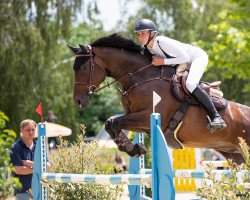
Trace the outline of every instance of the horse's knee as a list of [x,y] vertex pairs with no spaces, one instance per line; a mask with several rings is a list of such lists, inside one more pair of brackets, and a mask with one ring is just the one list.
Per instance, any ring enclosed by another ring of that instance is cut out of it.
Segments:
[[120,131],[121,129],[120,123],[117,119],[116,121],[116,118],[109,118],[105,123],[105,129],[109,134],[111,133],[115,133]]
[[121,124],[119,120],[117,119],[119,118],[114,118],[112,121],[112,126],[111,124],[112,131],[116,133],[121,131]]
[[109,120],[105,121],[105,129],[108,134],[109,132],[109,134],[113,140],[114,136],[115,138],[115,134],[112,130],[112,119],[107,119]]

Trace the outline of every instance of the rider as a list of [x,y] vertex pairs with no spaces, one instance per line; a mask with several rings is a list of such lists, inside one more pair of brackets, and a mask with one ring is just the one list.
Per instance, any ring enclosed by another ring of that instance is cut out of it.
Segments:
[[148,19],[142,19],[136,22],[135,29],[136,33],[140,43],[154,55],[152,59],[152,63],[154,66],[169,65],[173,65],[185,63],[190,62],[191,64],[188,77],[186,82],[186,86],[188,90],[204,108],[209,116],[211,121],[210,125],[208,127],[212,133],[215,129],[222,129],[226,127],[225,123],[214,106],[210,98],[206,92],[199,87],[199,82],[207,66],[208,62],[208,57],[205,51],[197,47],[174,40],[164,36],[156,36],[158,32],[155,23]]

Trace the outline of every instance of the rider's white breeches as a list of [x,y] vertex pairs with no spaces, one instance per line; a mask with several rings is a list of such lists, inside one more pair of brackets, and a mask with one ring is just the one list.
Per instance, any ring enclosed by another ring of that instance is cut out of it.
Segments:
[[206,53],[204,52],[205,53],[201,53],[195,57],[192,61],[188,77],[186,82],[186,86],[189,92],[192,93],[198,85],[201,78],[207,66],[208,62],[208,57]]

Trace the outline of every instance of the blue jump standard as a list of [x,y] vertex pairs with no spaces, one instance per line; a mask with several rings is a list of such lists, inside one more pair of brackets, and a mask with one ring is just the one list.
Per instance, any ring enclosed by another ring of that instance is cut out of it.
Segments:
[[[97,184],[98,183],[106,182],[110,184],[129,184],[130,198],[131,200],[148,199],[152,199],[140,194],[140,184],[146,182],[150,179],[151,180],[152,196],[153,200],[175,200],[175,190],[173,180],[173,172],[171,163],[166,142],[160,127],[161,125],[160,114],[156,113],[152,113],[150,118],[151,124],[151,148],[152,154],[152,175],[148,176],[145,174],[140,174],[139,158],[131,158],[130,169],[130,174],[118,175],[100,175],[84,174],[80,175],[74,174],[63,174],[47,173],[46,156],[47,158],[46,143],[46,124],[38,123],[38,139],[35,154],[34,166],[32,184],[32,188],[33,196],[34,200],[48,200],[48,189],[46,185],[42,185],[42,177],[44,181],[61,182],[76,182]],[[85,180],[84,177],[89,177]],[[58,176],[60,178],[54,178]],[[64,179],[60,179],[61,176]],[[131,181],[126,181],[129,179]],[[106,180],[110,180],[110,182]]]

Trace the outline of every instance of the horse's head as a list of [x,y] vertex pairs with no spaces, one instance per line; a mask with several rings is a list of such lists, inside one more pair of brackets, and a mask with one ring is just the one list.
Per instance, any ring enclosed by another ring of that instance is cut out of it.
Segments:
[[[79,108],[83,108],[87,106],[89,102],[90,95],[100,90],[101,88],[96,89],[101,83],[105,79],[106,75],[113,78],[118,82],[122,84],[128,84],[131,82],[125,77],[130,77],[132,72],[134,72],[138,70],[142,67],[150,63],[142,53],[142,47],[136,43],[132,40],[115,33],[115,34],[100,38],[95,41],[91,43],[91,46],[87,45],[80,45],[80,48],[77,48],[69,46],[70,48],[76,55],[75,61],[73,66],[75,74],[74,93],[73,97],[75,102]],[[128,88],[130,85],[123,85],[123,88]]]
[[76,55],[75,61],[73,67],[75,75],[74,90],[73,98],[75,103],[77,104],[79,108],[85,108],[89,103],[89,98],[91,94],[95,92],[96,89],[105,78],[106,74],[106,72],[104,68],[97,61],[92,47],[88,45],[80,45],[79,44],[80,48],[73,47],[69,46],[69,47]]

